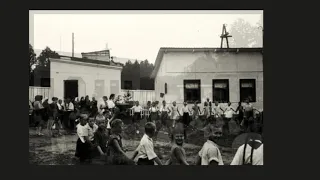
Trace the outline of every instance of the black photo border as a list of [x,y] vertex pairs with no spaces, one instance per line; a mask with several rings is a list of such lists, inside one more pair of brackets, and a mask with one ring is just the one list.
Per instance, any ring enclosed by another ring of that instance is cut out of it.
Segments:
[[[3,83],[5,107],[3,121],[14,123],[8,128],[3,128],[3,133],[8,134],[9,139],[5,136],[2,162],[8,167],[14,167],[11,176],[24,176],[22,178],[27,178],[52,179],[91,179],[98,178],[105,179],[116,178],[133,179],[137,178],[162,179],[173,178],[186,179],[215,178],[231,179],[240,178],[262,178],[270,179],[274,176],[278,177],[285,172],[286,179],[291,174],[283,169],[296,165],[290,162],[295,152],[287,151],[286,145],[295,143],[295,135],[299,126],[300,118],[293,114],[287,114],[282,112],[289,112],[292,107],[288,106],[294,99],[290,98],[292,90],[290,85],[295,83],[294,76],[282,73],[285,68],[288,73],[288,62],[291,68],[300,66],[294,62],[295,54],[287,53],[289,49],[282,43],[277,43],[280,38],[289,40],[277,33],[277,24],[284,24],[278,20],[286,10],[275,11],[273,1],[257,1],[253,0],[239,1],[235,0],[221,1],[182,1],[178,2],[152,1],[139,2],[135,1],[105,1],[101,2],[87,1],[36,1],[25,1],[26,5],[16,3],[10,8],[5,8],[1,11],[7,15],[2,18],[4,44],[6,53],[2,53],[3,61]],[[27,43],[29,35],[28,10],[35,10],[134,10],[264,10],[264,27],[268,27],[264,36],[263,66],[264,70],[264,141],[265,145],[264,166],[251,167],[237,166],[224,166],[214,167],[192,166],[186,167],[178,166],[152,167],[130,166],[41,166],[29,164],[28,124],[26,103],[28,96]],[[289,120],[292,124],[292,132],[283,133],[283,129],[288,130],[287,125]]]

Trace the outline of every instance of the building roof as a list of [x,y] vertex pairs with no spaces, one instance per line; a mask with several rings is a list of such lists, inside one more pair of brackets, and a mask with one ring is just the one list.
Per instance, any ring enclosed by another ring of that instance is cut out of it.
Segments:
[[106,49],[108,50],[95,51],[91,52],[87,52],[83,53],[82,51],[81,55],[98,55],[99,54],[110,55],[110,50]]
[[91,59],[85,58],[81,58],[66,56],[60,56],[59,60],[60,58],[61,60],[61,57],[65,59],[67,58],[68,60],[73,61],[86,63],[95,64],[105,65],[112,66],[123,66],[123,64],[115,62],[104,61]]
[[232,52],[236,53],[241,52],[259,52],[263,53],[263,48],[218,48],[200,47],[195,48],[185,47],[161,47],[156,58],[155,65],[155,67],[150,77],[153,78],[155,78],[159,69],[161,63],[163,58],[164,53],[169,52],[201,52],[205,51],[222,52]]

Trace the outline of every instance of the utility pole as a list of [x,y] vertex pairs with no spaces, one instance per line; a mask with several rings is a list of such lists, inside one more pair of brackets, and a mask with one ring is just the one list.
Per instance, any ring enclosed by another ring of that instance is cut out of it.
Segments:
[[221,39],[221,44],[220,48],[224,47],[223,46],[223,40],[225,37],[227,44],[227,48],[229,48],[228,37],[233,37],[230,35],[229,34],[226,30],[226,24],[223,24],[222,31],[222,33],[220,37]]
[[74,33],[72,33],[72,57],[74,57]]

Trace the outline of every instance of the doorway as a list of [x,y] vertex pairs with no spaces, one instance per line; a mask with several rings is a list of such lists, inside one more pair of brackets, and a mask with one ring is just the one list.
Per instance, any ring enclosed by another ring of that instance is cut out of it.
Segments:
[[78,97],[78,80],[64,80],[64,96],[65,98],[69,98],[74,99],[72,98]]

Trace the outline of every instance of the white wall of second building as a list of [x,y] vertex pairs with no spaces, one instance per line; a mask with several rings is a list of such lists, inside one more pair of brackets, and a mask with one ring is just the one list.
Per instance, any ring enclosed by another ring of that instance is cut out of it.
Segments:
[[[64,98],[64,80],[78,80],[78,93],[80,97],[88,95],[91,97],[101,98],[104,95],[108,96],[112,93],[119,94],[121,91],[121,67],[115,67],[107,68],[100,65],[85,65],[82,63],[72,63],[59,60],[51,60],[51,92],[52,96],[55,96],[60,98]],[[98,87],[100,83],[100,89]]]
[[184,92],[183,81],[186,80],[199,79],[201,82],[201,103],[208,97],[212,100],[212,79],[229,79],[229,99],[233,106],[237,107],[237,103],[240,99],[240,79],[255,79],[256,83],[256,102],[253,103],[256,108],[263,109],[263,69],[262,54],[258,52],[225,53],[203,52],[166,52],[164,56],[155,80],[155,92],[157,100],[161,100],[160,93],[164,93],[165,85],[163,84],[167,83],[167,93],[165,96],[165,100],[169,102],[175,101],[178,103],[183,103],[184,99]]

